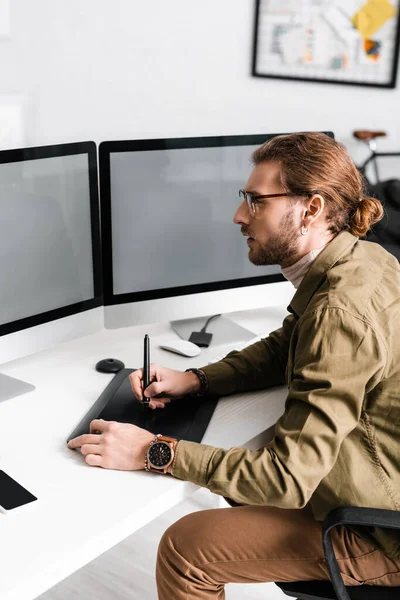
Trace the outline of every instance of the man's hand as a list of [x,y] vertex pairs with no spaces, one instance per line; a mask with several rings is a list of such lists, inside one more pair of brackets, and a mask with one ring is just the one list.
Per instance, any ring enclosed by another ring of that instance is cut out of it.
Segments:
[[[188,394],[197,392],[200,387],[200,382],[197,376],[190,372],[188,373],[170,369],[152,363],[150,366],[150,379],[152,383],[145,389],[144,396],[151,399],[148,406],[152,409],[162,408],[173,399],[178,399]],[[132,390],[135,396],[142,401],[143,397],[143,369],[138,369],[129,375],[129,378]]]
[[140,470],[144,469],[145,456],[150,443],[155,438],[153,434],[132,424],[110,422],[97,418],[90,423],[90,434],[85,434],[71,440],[68,444],[69,449],[80,449],[85,458],[86,463],[92,466],[99,466],[106,469],[125,470]]

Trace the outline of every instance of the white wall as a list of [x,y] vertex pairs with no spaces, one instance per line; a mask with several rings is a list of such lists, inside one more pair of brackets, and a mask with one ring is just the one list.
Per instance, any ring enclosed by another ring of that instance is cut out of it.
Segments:
[[345,142],[356,159],[367,154],[350,136],[354,128],[378,128],[390,131],[390,137],[379,145],[382,150],[400,148],[400,89],[391,90],[256,78],[250,76],[255,2],[250,0],[151,0],[9,0],[11,7],[11,34],[9,39],[0,40],[0,106],[12,102],[22,103],[24,120],[21,138],[27,146],[90,139],[95,140],[233,134],[332,129],[339,140]]
[[[400,149],[400,89],[392,90],[254,78],[250,76],[251,69],[255,0],[108,0],[1,0],[0,18],[10,8],[10,32],[5,18],[0,26],[0,148],[41,145],[71,141],[165,137],[260,133],[331,129],[348,147],[356,160],[367,153],[350,136],[354,128],[378,128],[390,131],[390,137],[379,145],[383,149]],[[27,344],[15,341],[18,352]],[[65,325],[61,336],[74,327]]]

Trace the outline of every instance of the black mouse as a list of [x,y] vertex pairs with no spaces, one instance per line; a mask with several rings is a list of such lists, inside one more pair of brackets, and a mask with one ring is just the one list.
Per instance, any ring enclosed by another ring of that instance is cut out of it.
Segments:
[[124,363],[117,359],[109,358],[100,360],[95,367],[98,372],[107,373],[116,373],[125,367]]

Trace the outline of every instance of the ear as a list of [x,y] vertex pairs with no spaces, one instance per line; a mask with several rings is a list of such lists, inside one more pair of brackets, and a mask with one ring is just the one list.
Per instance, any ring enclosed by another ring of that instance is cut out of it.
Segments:
[[314,222],[321,216],[324,210],[325,204],[324,198],[319,194],[315,194],[306,202],[303,217],[307,222],[308,224],[312,224]]

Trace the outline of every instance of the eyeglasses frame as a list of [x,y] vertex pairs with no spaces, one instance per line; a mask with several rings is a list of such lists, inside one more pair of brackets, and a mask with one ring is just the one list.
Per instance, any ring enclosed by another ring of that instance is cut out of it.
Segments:
[[239,198],[243,198],[246,202],[248,206],[251,215],[255,217],[256,211],[254,201],[257,200],[269,198],[287,197],[304,196],[310,197],[319,192],[315,191],[307,191],[303,190],[296,192],[282,193],[262,195],[255,195],[246,191],[242,189],[239,189]]

